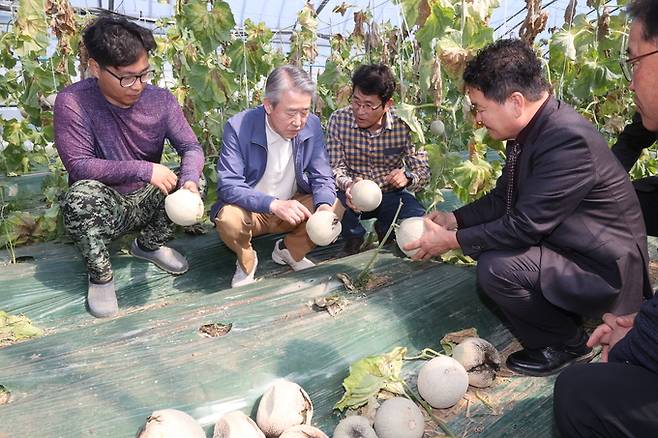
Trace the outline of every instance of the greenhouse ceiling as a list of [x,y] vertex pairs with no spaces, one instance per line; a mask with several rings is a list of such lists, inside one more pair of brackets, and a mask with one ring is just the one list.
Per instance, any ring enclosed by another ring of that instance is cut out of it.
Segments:
[[[357,11],[369,11],[377,23],[389,22],[398,26],[404,18],[395,0],[315,0],[312,4],[318,15],[319,26],[318,30],[319,36],[351,32],[354,23],[353,14]],[[280,31],[283,36],[297,27],[297,15],[307,1],[300,0],[226,0],[234,15],[236,23],[240,26],[248,19],[254,22],[264,22],[268,28]],[[71,0],[71,4],[78,9],[91,11],[110,10],[134,18],[151,21],[172,16],[175,0]],[[491,18],[491,24],[494,28],[498,37],[515,35],[522,20],[526,2],[522,0],[471,0],[491,3],[496,1],[499,5]],[[563,22],[564,11],[570,0],[542,1],[543,7],[549,14],[548,28],[556,26]],[[9,25],[12,20],[12,12],[18,8],[19,0],[0,0],[0,25]],[[587,12],[586,3],[582,0],[578,6],[579,12]]]

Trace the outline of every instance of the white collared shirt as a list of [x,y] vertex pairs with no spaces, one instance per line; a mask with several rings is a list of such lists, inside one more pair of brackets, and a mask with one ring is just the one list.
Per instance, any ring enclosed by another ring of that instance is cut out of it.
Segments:
[[256,190],[282,200],[288,200],[292,198],[297,190],[295,175],[292,141],[284,138],[273,130],[266,115],[267,160],[264,174],[255,186]]

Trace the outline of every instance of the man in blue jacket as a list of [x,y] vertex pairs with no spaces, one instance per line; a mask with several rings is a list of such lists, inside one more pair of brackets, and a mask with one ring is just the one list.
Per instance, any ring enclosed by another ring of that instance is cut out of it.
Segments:
[[266,81],[265,94],[262,106],[244,111],[229,119],[224,128],[222,150],[217,164],[218,180],[218,200],[210,211],[220,238],[237,256],[236,269],[231,285],[235,287],[252,283],[258,263],[257,254],[250,243],[253,236],[274,233],[288,233],[276,242],[271,257],[278,264],[287,264],[296,271],[311,267],[315,264],[304,256],[315,246],[306,233],[305,222],[315,210],[335,210],[341,216],[340,203],[336,203],[335,183],[325,150],[323,133],[319,119],[309,111],[316,87],[306,72],[294,66],[284,65],[273,70]]
[[[639,312],[624,315],[609,313],[603,315],[603,322],[590,337],[588,343],[590,347],[602,345],[601,362],[569,368],[556,379],[554,395],[555,418],[561,435],[567,437],[655,437],[658,431],[658,297],[654,295],[642,305]],[[658,24],[658,3],[654,0],[634,0],[629,5],[629,13],[633,20],[630,30],[627,58],[622,61],[632,90],[635,94],[636,109],[647,132],[658,132]]]

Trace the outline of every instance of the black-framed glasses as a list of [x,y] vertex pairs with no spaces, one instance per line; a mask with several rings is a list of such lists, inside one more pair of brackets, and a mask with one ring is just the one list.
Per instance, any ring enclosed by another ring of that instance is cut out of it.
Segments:
[[126,88],[133,86],[138,79],[142,83],[149,82],[154,76],[155,70],[150,70],[139,75],[119,76],[107,68],[102,68],[106,71],[119,80],[121,87]]
[[653,50],[655,51],[650,52],[630,58],[626,59],[621,59],[620,64],[622,72],[626,80],[630,82],[633,78],[633,74],[636,64],[643,58],[652,55],[657,54],[658,50]]
[[374,111],[378,109],[384,105],[384,103],[383,102],[379,104],[374,106],[367,104],[363,104],[361,103],[357,100],[355,100],[353,95],[349,97],[349,101],[352,107],[356,110],[363,109],[370,112],[370,111]]

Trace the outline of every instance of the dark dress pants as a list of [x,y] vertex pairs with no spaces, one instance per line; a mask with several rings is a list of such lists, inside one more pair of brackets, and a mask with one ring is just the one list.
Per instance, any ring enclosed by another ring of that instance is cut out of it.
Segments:
[[647,231],[647,235],[654,236],[658,236],[658,188],[653,188],[655,186],[646,184],[643,179],[634,181],[635,190],[640,202],[641,208]]
[[525,348],[540,348],[556,345],[569,344],[581,338],[580,317],[550,303],[542,293],[539,280],[540,274],[541,248],[537,246],[522,249],[486,251],[479,256],[477,262],[477,275],[479,286],[499,307],[512,324],[515,334]]
[[412,194],[406,190],[401,189],[390,192],[383,192],[382,201],[379,207],[373,211],[358,213],[347,207],[345,191],[338,191],[337,196],[346,209],[343,218],[341,222],[342,228],[341,236],[345,239],[352,237],[363,237],[366,232],[365,228],[361,225],[360,220],[364,220],[376,218],[375,230],[379,236],[384,235],[390,226],[397,210],[400,200],[404,202],[397,220],[400,220],[412,217],[419,217],[425,215],[425,210]]
[[562,436],[566,438],[578,437],[643,438],[652,438],[658,436],[658,375],[644,368],[624,363],[593,363],[582,365],[576,365],[568,368],[560,374],[556,381],[554,391],[554,411],[556,423]]

